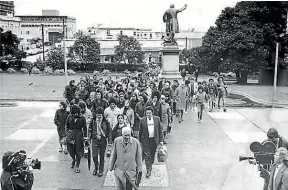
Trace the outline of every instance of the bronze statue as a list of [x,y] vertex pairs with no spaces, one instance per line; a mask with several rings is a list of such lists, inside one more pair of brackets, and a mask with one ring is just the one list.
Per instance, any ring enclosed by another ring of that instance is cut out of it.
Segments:
[[163,22],[167,23],[166,24],[166,35],[164,38],[164,45],[177,45],[177,43],[174,37],[176,33],[179,33],[179,26],[177,16],[177,14],[185,10],[187,6],[186,3],[183,8],[179,9],[174,8],[174,4],[171,4],[169,9],[164,13],[163,18]]

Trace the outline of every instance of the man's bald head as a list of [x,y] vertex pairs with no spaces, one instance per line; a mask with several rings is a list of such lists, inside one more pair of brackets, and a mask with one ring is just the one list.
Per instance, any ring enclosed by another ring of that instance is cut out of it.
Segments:
[[170,8],[174,8],[175,6],[176,5],[172,4],[171,3]]

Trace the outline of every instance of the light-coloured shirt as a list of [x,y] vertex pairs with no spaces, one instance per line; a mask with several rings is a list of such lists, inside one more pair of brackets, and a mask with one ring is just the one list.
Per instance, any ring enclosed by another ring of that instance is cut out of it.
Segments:
[[153,138],[154,136],[154,122],[153,117],[149,120],[148,116],[147,118],[147,122],[148,128],[149,138]]

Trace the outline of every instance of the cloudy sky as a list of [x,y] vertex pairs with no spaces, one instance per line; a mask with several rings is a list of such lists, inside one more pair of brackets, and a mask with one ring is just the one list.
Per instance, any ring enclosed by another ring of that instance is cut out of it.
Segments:
[[168,9],[171,3],[174,3],[176,8],[181,8],[184,4],[188,5],[187,9],[178,16],[180,28],[184,30],[190,28],[194,28],[198,31],[207,31],[208,27],[214,24],[218,16],[225,7],[230,6],[235,6],[237,1],[233,0],[152,0],[76,0],[15,0],[15,7],[16,15],[42,15],[42,9],[55,9],[60,11],[60,15],[66,15],[76,17],[77,29],[85,29],[90,26],[100,24],[113,27],[129,27],[150,28],[159,31],[164,30],[165,26],[162,20],[162,16],[166,9]]

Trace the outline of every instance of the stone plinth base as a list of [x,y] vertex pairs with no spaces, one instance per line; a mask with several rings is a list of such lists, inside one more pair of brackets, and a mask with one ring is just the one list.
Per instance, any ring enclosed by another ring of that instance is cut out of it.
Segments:
[[166,47],[165,45],[161,51],[162,53],[162,72],[159,77],[163,78],[163,77],[167,79],[168,80],[177,80],[182,79],[182,78],[179,71],[179,53],[180,51],[178,46],[172,46],[166,45]]

